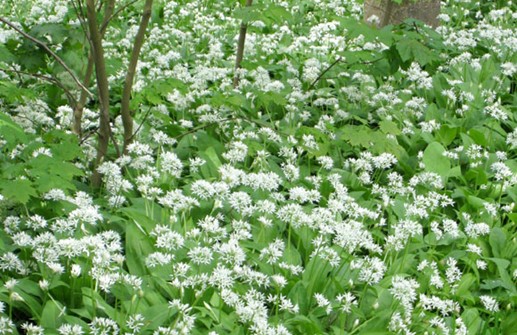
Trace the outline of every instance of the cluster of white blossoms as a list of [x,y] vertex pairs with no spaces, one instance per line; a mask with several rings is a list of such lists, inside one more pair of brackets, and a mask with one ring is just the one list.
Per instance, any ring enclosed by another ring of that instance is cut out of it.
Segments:
[[[305,11],[303,23],[253,21],[249,28],[245,58],[254,66],[240,71],[241,81],[234,90],[232,82],[234,59],[226,56],[233,47],[240,22],[232,15],[234,7],[204,1],[162,2],[151,23],[135,78],[135,95],[157,83],[171,85],[159,105],[149,107],[151,112],[125,153],[115,160],[102,162],[96,169],[102,175],[103,187],[95,198],[82,189],[55,188],[41,195],[41,205],[1,215],[3,240],[11,246],[0,252],[1,295],[19,307],[27,295],[22,277],[37,278],[34,289],[48,302],[58,287],[73,293],[68,306],[57,305],[62,315],[75,313],[89,322],[59,324],[60,335],[99,334],[139,334],[155,320],[140,309],[155,304],[170,313],[152,334],[193,334],[196,327],[211,328],[225,317],[254,335],[296,333],[296,315],[315,313],[327,319],[329,328],[337,318],[342,325],[366,323],[365,306],[392,308],[385,324],[394,333],[414,334],[423,328],[434,333],[467,334],[464,303],[484,309],[484,313],[499,313],[503,305],[486,289],[484,295],[461,297],[474,272],[485,278],[493,267],[517,277],[516,266],[496,259],[492,247],[501,232],[494,222],[512,220],[513,203],[501,203],[500,193],[512,191],[517,181],[514,159],[517,131],[505,132],[513,118],[505,100],[498,95],[517,71],[510,55],[516,51],[516,34],[512,29],[498,29],[497,24],[516,16],[509,9],[492,11],[472,27],[457,29],[445,24],[437,30],[452,54],[437,70],[414,59],[396,73],[375,78],[367,68],[341,60],[328,69],[343,51],[376,57],[386,52],[386,45],[365,33],[348,33],[346,22],[336,19],[335,14],[360,18],[361,8],[356,1],[315,0],[310,9],[283,1],[272,1],[290,14]],[[50,128],[71,129],[73,107],[63,104],[55,112],[39,97],[10,107],[13,118],[26,132],[35,134]],[[104,43],[107,59],[125,66],[138,23],[133,16],[126,24],[109,26]],[[27,21],[32,24],[54,24],[73,16],[64,1],[34,0]],[[6,159],[21,159],[26,149],[32,158],[54,156],[41,140],[36,146],[5,147]],[[13,333],[15,326],[0,303],[0,333]],[[98,113],[85,108],[83,132],[94,132]],[[370,126],[365,141],[358,130],[349,138],[343,135],[347,126]],[[494,152],[484,134],[494,127],[500,151]],[[19,326],[28,334],[41,334],[45,329],[28,322]],[[466,85],[472,76],[478,80],[493,70],[489,84]],[[110,85],[116,87],[125,73],[117,70],[109,76]],[[433,156],[425,147],[438,141],[444,152]],[[478,120],[466,119],[471,111],[487,125],[468,128]],[[86,138],[85,157],[92,158],[93,140]],[[0,29],[0,42],[15,39]],[[230,329],[209,330],[211,335],[228,333]],[[118,121],[113,123],[115,137],[121,135]],[[481,285],[505,287],[488,279]],[[102,312],[98,315],[86,313],[86,306]],[[465,184],[462,188],[451,187],[458,179]],[[491,53],[483,56],[477,48],[488,48]],[[111,313],[112,304],[126,314]],[[443,23],[456,19],[442,14]],[[461,127],[469,130],[458,140]],[[446,125],[444,115],[454,120]],[[2,207],[7,197],[0,194]]]

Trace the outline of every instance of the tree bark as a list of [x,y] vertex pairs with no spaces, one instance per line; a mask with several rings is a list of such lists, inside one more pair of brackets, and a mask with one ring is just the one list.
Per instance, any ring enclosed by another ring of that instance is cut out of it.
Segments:
[[94,0],[86,0],[88,28],[90,35],[91,50],[95,67],[96,78],[99,97],[100,109],[99,128],[97,154],[92,177],[92,183],[95,188],[101,186],[101,176],[97,169],[106,155],[111,134],[109,111],[110,106],[109,101],[109,87],[101,35],[97,22],[97,13]]
[[141,50],[145,40],[145,35],[152,11],[153,0],[146,0],[140,24],[133,47],[122,93],[121,108],[121,114],[124,130],[124,154],[127,150],[127,147],[131,142],[133,138],[133,118],[131,114],[130,107],[131,94],[137,65]]
[[[82,119],[84,107],[86,103],[88,97],[84,89],[81,93],[79,100],[76,104],[73,114],[73,132],[79,136],[79,139],[82,135]],[[106,31],[107,27],[109,21],[112,17],[115,5],[115,0],[110,0],[105,3],[105,7],[103,21],[100,31],[101,39],[102,40]],[[88,54],[87,66],[84,75],[83,84],[85,87],[89,87],[94,68],[94,61],[92,52],[91,48]],[[86,34],[90,43],[91,43],[89,36]]]
[[439,27],[439,20],[437,17],[440,13],[441,0],[403,0],[401,4],[397,4],[391,0],[365,0],[364,5],[364,17],[367,23],[374,14],[379,20],[376,25],[380,28],[390,24],[399,24],[409,18],[417,19],[422,21],[433,28]]

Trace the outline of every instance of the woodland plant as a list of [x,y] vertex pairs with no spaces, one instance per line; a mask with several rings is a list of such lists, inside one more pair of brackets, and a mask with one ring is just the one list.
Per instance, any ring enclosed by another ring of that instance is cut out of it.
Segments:
[[[516,109],[516,8],[512,3],[449,1],[442,6],[441,25],[435,31],[414,20],[379,30],[362,23],[362,4],[354,1],[260,1],[249,5],[227,1],[154,1],[131,84],[126,81],[136,36],[141,36],[143,1],[116,1],[102,39],[108,96],[100,97],[99,75],[84,84],[93,95],[85,95],[79,132],[73,116],[84,92],[71,77],[88,69],[89,41],[77,28],[88,23],[81,14],[87,2],[29,0],[9,1],[0,11],[2,18],[27,35],[41,41],[72,69],[70,75],[52,56],[8,25],[0,25],[0,264],[0,334],[427,334],[512,334],[517,326],[517,216]],[[112,133],[105,155],[99,161],[97,132],[103,109]],[[242,62],[236,67],[237,38],[243,21],[247,28]],[[127,141],[127,119],[123,122],[120,110],[128,108],[133,119],[131,138],[117,150],[115,144]],[[132,86],[129,105],[121,106],[126,85]],[[102,11],[87,19],[102,26]],[[99,175],[101,188],[92,187],[91,174]]]

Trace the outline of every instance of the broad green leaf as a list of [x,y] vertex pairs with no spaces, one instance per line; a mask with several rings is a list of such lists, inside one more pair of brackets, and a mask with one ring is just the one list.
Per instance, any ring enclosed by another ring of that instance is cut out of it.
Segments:
[[381,131],[385,133],[385,134],[400,135],[401,133],[396,123],[392,121],[386,120],[381,120],[379,124]]
[[400,55],[401,59],[405,62],[410,61],[414,61],[418,62],[422,66],[423,66],[439,58],[427,47],[418,41],[414,39],[409,38],[405,38],[397,42],[396,47]]
[[503,253],[507,242],[507,238],[505,233],[502,229],[498,227],[494,227],[491,231],[489,237],[489,241],[493,255],[497,258],[503,257]]
[[47,328],[52,329],[56,329],[60,325],[60,321],[61,317],[65,315],[65,307],[59,301],[49,300],[45,305],[42,312],[40,323],[41,326]]
[[95,308],[101,311],[105,314],[111,319],[115,319],[115,309],[107,303],[99,293],[92,289],[87,287],[83,287],[82,290],[83,303],[91,312]]
[[468,334],[471,335],[480,334],[480,332],[483,322],[481,318],[477,309],[475,308],[468,308],[463,312],[461,316],[468,330]]
[[0,182],[1,194],[6,197],[16,202],[24,204],[28,202],[31,197],[36,197],[37,195],[36,191],[33,187],[32,183],[28,180],[24,179],[17,180],[9,180]]
[[437,142],[433,142],[428,145],[424,152],[423,158],[423,162],[425,165],[425,170],[436,173],[445,178],[448,174],[451,166],[449,159],[443,155],[445,148],[441,144]]

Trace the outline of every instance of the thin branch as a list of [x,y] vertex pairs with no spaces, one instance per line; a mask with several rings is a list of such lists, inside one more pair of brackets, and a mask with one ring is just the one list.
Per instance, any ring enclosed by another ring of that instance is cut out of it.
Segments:
[[29,76],[49,82],[56,85],[57,86],[62,89],[67,97],[71,103],[75,103],[75,99],[74,97],[68,89],[57,79],[53,77],[49,76],[21,71],[14,69],[3,69],[3,71],[6,71],[15,73],[18,75],[25,75]]
[[26,33],[22,30],[17,27],[12,23],[6,19],[0,16],[0,22],[2,22],[10,27],[32,42],[40,46],[56,60],[72,77],[73,79],[80,88],[85,91],[91,96],[93,95],[81,82],[76,76],[73,72],[59,56],[55,53],[43,42],[33,37]]
[[150,106],[146,112],[146,113],[143,118],[141,122],[134,133],[132,135],[130,139],[132,141],[133,138],[135,137],[142,127],[146,120],[149,115],[152,108],[152,106]]
[[342,60],[342,58],[341,56],[337,56],[339,57],[329,66],[322,72],[320,74],[311,84],[308,89],[309,90],[311,90],[315,85],[328,71]]
[[133,4],[139,1],[140,0],[133,0],[123,6],[119,8],[112,14],[109,17],[105,18],[105,20],[101,26],[100,31],[101,29],[101,33],[105,32],[110,21],[119,14],[127,8]]
[[[240,80],[238,70],[240,69],[243,58],[244,53],[245,41],[247,30],[247,24],[246,22],[242,22],[240,28],[237,49],[235,65],[235,71],[233,81],[233,86],[235,89],[238,85]],[[246,7],[251,7],[252,5],[253,0],[246,0]]]

